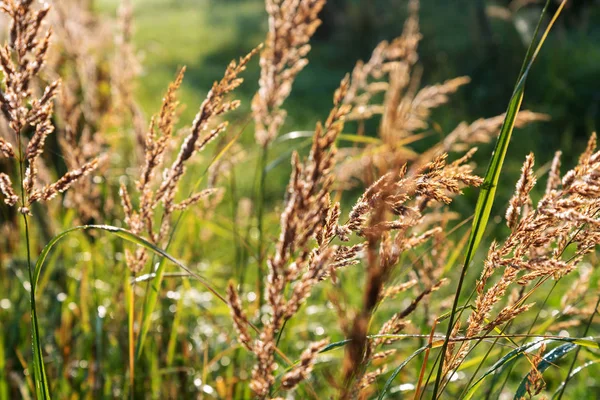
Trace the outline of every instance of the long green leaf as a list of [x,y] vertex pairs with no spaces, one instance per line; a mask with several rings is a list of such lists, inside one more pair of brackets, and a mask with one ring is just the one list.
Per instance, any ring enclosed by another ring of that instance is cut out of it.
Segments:
[[224,297],[209,283],[207,279],[194,272],[178,260],[157,246],[143,238],[125,229],[113,226],[105,225],[84,225],[68,229],[54,237],[43,249],[36,263],[34,275],[34,291],[45,260],[52,248],[64,237],[74,232],[88,230],[100,230],[108,232],[124,240],[142,247],[155,254],[168,260],[182,269],[198,280],[209,291],[225,304],[228,304]]
[[552,399],[555,399],[561,392],[567,381],[570,380],[576,375],[583,370],[593,365],[600,363],[600,359],[590,361],[574,369],[565,381],[562,382],[553,394]]
[[382,400],[387,392],[389,391],[393,382],[402,369],[413,359],[420,354],[426,350],[426,349],[431,346],[427,345],[422,347],[418,349],[414,352],[399,365],[392,373],[386,382],[383,389],[379,395],[378,400]]
[[[445,340],[441,350],[443,355],[446,351],[449,338],[453,329],[457,307],[466,273],[473,259],[485,231],[494,201],[497,187],[517,117],[523,98],[526,79],[535,60],[549,32],[565,4],[566,0],[563,0],[546,30],[540,39],[536,48],[534,45],[535,37],[532,41],[524,61],[521,73],[519,77],[508,105],[507,110],[493,154],[487,169],[477,202],[471,231],[467,247],[466,254],[454,300]],[[442,356],[439,366],[434,387],[433,398],[436,399],[441,381],[444,361]],[[544,9],[536,30],[540,27],[547,5]],[[530,51],[535,47],[535,51]]]
[[[545,355],[537,366],[537,370],[542,373],[552,365],[556,361],[563,357],[571,351],[575,349],[577,345],[573,343],[565,343],[555,348],[550,351]],[[527,390],[527,385],[531,372],[529,372],[522,380],[515,394],[514,399],[517,400],[522,398],[525,394]]]

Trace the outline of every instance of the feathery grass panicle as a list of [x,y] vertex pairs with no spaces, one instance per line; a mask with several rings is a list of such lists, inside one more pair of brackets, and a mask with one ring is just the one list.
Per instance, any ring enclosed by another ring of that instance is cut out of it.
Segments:
[[[0,335],[0,398],[20,395],[39,398],[47,366],[55,396],[64,397],[78,389],[93,396],[137,396],[147,389],[164,397],[205,395],[222,398],[334,397],[352,399],[392,396],[414,384],[414,398],[426,397],[429,357],[440,345],[439,325],[446,319],[455,264],[469,238],[461,213],[449,207],[465,188],[482,185],[471,160],[478,144],[491,142],[502,125],[505,115],[461,123],[448,133],[440,131],[433,114],[470,80],[461,77],[422,87],[417,49],[421,39],[418,0],[408,0],[409,13],[400,38],[379,43],[366,62],[358,62],[333,95],[333,105],[326,119],[315,126],[306,158],[299,150],[291,154],[292,171],[280,207],[274,207],[265,189],[266,175],[285,155],[268,165],[270,148],[287,118],[284,104],[307,59],[325,0],[267,0],[268,34],[265,46],[230,64],[208,93],[190,127],[177,130],[181,113],[178,97],[186,68],[181,69],[167,88],[158,112],[147,122],[133,94],[141,71],[133,41],[132,1],[121,2],[117,24],[112,24],[86,0],[63,0],[51,12],[45,4],[26,0],[0,0],[0,7],[11,19],[9,42],[0,48],[0,67],[4,71],[0,94],[0,164],[0,192],[9,224],[0,225],[0,273],[15,271],[19,280],[0,301],[2,322],[13,319],[17,328],[30,321],[9,310],[21,311],[22,257],[5,250],[5,238],[24,229],[26,241],[10,238],[13,249],[27,247],[35,371],[23,376],[22,335]],[[595,290],[594,249],[600,241],[600,155],[593,135],[575,167],[562,176],[560,152],[556,152],[541,201],[533,203],[535,181],[533,153],[526,158],[505,218],[511,231],[505,239],[493,241],[479,269],[474,294],[449,330],[447,351],[440,355],[442,385],[453,383],[456,395],[484,387],[472,380],[495,375],[482,369],[497,354],[503,364],[523,354],[529,363],[513,364],[522,372],[531,369],[519,390],[532,398],[544,388],[542,372],[551,360],[543,346],[535,354],[507,348],[516,357],[509,360],[492,339],[516,341],[551,332],[574,338],[572,327],[592,322],[600,302],[588,295]],[[194,159],[227,129],[227,114],[240,106],[232,96],[251,57],[261,51],[259,89],[251,102],[257,148],[228,141],[204,173],[205,187],[189,191],[184,187]],[[97,268],[100,254],[120,259],[121,244],[110,240],[112,234],[145,247],[125,251],[130,290],[148,281],[143,311],[136,319],[136,290],[129,291],[129,308],[122,305],[122,275]],[[208,285],[194,270],[204,268],[201,262],[181,273],[166,272],[165,263],[147,274],[137,276],[152,255],[184,249],[166,259],[206,260],[207,278],[216,280],[211,300],[197,295],[193,277]],[[120,199],[128,229],[106,226],[78,226],[59,233],[42,251],[35,266],[31,254],[59,226],[113,221],[114,185],[121,181]],[[553,308],[546,319],[541,309],[526,335],[520,319],[539,302],[546,281],[561,279],[575,269],[579,274],[555,285],[562,292],[546,298]],[[44,287],[62,304],[63,291],[69,301],[39,320],[41,325],[60,324],[40,337],[35,304]],[[112,146],[110,166],[100,154],[122,137],[112,133],[125,132],[136,140],[135,174],[119,163],[128,147]],[[79,237],[57,252],[49,249],[72,231],[108,231],[107,237]],[[188,235],[173,236],[175,213],[192,208],[197,212],[185,221]],[[60,159],[58,165],[44,166],[53,156],[44,152],[56,127]],[[487,387],[489,398],[513,389],[515,372],[508,374],[500,392],[495,381]],[[514,126],[547,120],[549,116],[521,110]],[[230,215],[219,215],[225,177],[230,188]],[[86,344],[91,334],[98,337],[93,346],[71,346],[73,334],[81,331]],[[30,217],[31,203],[63,197],[62,207],[35,207]],[[340,190],[355,184],[358,196],[351,210],[344,209],[349,194]],[[256,182],[249,182],[246,165],[258,154]],[[268,246],[269,226],[279,217],[279,234]],[[494,345],[486,355],[471,352],[483,341]],[[442,136],[437,144],[419,142],[434,131]],[[165,304],[160,326],[154,325],[158,302]],[[253,184],[259,184],[256,214],[252,210]],[[352,121],[357,134],[342,135],[346,121]],[[218,298],[229,306],[229,316],[211,302]],[[595,345],[580,336],[568,346]],[[258,288],[247,289],[250,275],[259,279]],[[109,324],[121,324],[126,317],[129,329],[112,329]],[[49,265],[54,253],[56,268],[42,269],[44,259]],[[125,367],[121,350],[128,347],[129,365]],[[481,361],[474,373],[464,361]],[[118,24],[116,43],[106,40]],[[338,140],[351,141],[354,146],[337,148]],[[203,243],[207,231],[214,235],[215,242]],[[365,136],[370,126],[376,126],[375,136]],[[223,296],[216,287],[228,280]],[[56,32],[51,43],[47,21]],[[572,340],[544,336],[544,341]],[[203,318],[188,310],[203,309]],[[474,378],[463,380],[459,370]],[[337,314],[339,328],[330,323]],[[422,358],[420,371],[413,363]],[[260,297],[258,309],[251,304]]]
[[116,49],[111,65],[111,94],[114,103],[110,113],[116,125],[125,126],[130,123],[138,145],[138,157],[143,160],[144,152],[145,134],[147,130],[146,120],[140,107],[134,97],[136,79],[141,73],[141,66],[132,41],[134,31],[133,14],[133,6],[131,0],[123,0],[120,4],[118,10],[118,31],[114,38]]
[[[99,154],[106,155],[111,144],[109,133],[116,127],[115,117],[119,112],[114,108],[119,96],[114,92],[107,90],[117,77],[113,76],[115,71],[110,70],[111,59],[117,50],[111,41],[105,38],[113,35],[112,26],[107,19],[95,12],[90,3],[76,0],[66,0],[55,3],[49,16],[54,33],[53,47],[48,61],[47,74],[52,77],[62,77],[61,93],[57,96],[56,107],[57,113],[56,124],[58,143],[65,162],[68,169],[75,169]],[[77,209],[77,223],[88,224],[110,219],[113,214],[115,201],[111,196],[103,196],[105,190],[109,189],[104,177],[108,176],[109,165],[107,156],[103,156],[99,158],[98,167],[94,174],[78,180],[74,187],[66,193],[64,203],[65,207]],[[122,74],[132,71],[134,67],[133,62],[128,62],[126,71],[118,71]]]
[[536,179],[533,172],[534,160],[533,153],[530,153],[526,158],[521,171],[521,176],[517,182],[515,192],[509,203],[505,218],[509,228],[514,229],[518,223],[519,219],[527,215],[527,208],[531,203],[530,193],[536,183]]
[[[3,88],[0,92],[0,107],[13,131],[19,151],[17,156],[11,145],[4,141],[2,143],[2,151],[5,155],[18,158],[19,162],[26,165],[22,183],[22,198],[18,201],[21,212],[27,214],[32,203],[39,201],[46,201],[65,191],[79,179],[97,168],[97,159],[91,160],[72,169],[54,183],[37,188],[38,166],[40,156],[43,152],[46,139],[54,130],[52,119],[54,107],[53,100],[57,93],[59,84],[58,80],[49,84],[39,98],[34,98],[31,87],[34,79],[44,65],[49,47],[51,31],[43,29],[50,7],[45,3],[37,10],[33,8],[32,2],[17,2],[13,0],[0,3],[0,10],[9,16],[11,21],[9,42],[0,48],[0,67],[4,73]],[[30,125],[34,131],[23,152],[22,143],[27,141],[23,136],[25,130]],[[6,188],[5,195],[10,196],[9,204],[16,205],[9,189],[9,181],[5,178],[2,185]]]
[[[557,187],[547,191],[534,209],[521,217],[518,209],[527,203],[530,192],[536,181],[532,171],[533,165],[533,156],[529,155],[524,163],[521,177],[517,185],[515,195],[511,201],[509,208],[515,210],[506,214],[512,231],[502,245],[494,244],[490,247],[482,274],[477,284],[477,296],[474,310],[469,316],[465,336],[472,337],[487,332],[512,320],[529,309],[533,304],[524,304],[525,297],[501,309],[496,315],[492,316],[492,310],[504,297],[511,285],[516,284],[526,287],[536,280],[558,279],[576,269],[585,255],[591,252],[600,242],[600,236],[597,232],[600,225],[596,215],[600,205],[597,200],[600,193],[600,185],[598,181],[600,165],[600,153],[595,150],[595,137],[593,134],[585,151],[579,159],[578,165],[563,176],[562,187]],[[471,347],[466,341],[457,352],[452,363],[446,367],[448,371],[458,368]],[[558,177],[558,156],[556,154],[549,179],[553,182],[551,187],[555,187]],[[502,277],[485,290],[490,279],[496,272],[503,269]],[[566,257],[566,248],[571,245],[575,247],[575,253]]]
[[[151,119],[144,146],[145,160],[136,187],[140,197],[139,206],[134,208],[127,187],[122,183],[120,193],[127,223],[133,233],[147,235],[153,243],[163,245],[171,226],[171,216],[174,211],[181,211],[219,191],[211,188],[191,195],[177,204],[175,201],[180,181],[185,172],[185,165],[194,154],[204,149],[208,143],[216,138],[227,126],[226,122],[219,123],[215,128],[210,128],[217,118],[239,106],[239,100],[228,101],[225,97],[240,85],[244,79],[239,77],[252,57],[258,51],[258,47],[237,62],[233,61],[229,64],[221,80],[214,83],[201,106],[194,120],[189,134],[183,139],[178,152],[171,166],[165,170],[160,182],[156,182],[156,170],[165,163],[166,153],[172,140],[176,122],[178,101],[176,94],[183,80],[185,67],[179,71],[174,81],[170,84],[164,97],[160,112]],[[144,249],[138,248],[134,254],[128,253],[127,257],[129,266],[134,273],[140,272],[146,263],[148,255]],[[162,204],[162,212],[156,225],[156,208]]]
[[[5,201],[9,206],[17,207],[22,216],[28,275],[32,347],[33,353],[34,390],[38,398],[49,398],[50,390],[45,371],[37,312],[35,270],[33,265],[29,216],[31,205],[36,202],[49,200],[68,189],[79,179],[87,175],[97,168],[98,160],[94,159],[69,170],[54,183],[44,185],[39,182],[38,170],[47,137],[55,130],[52,120],[54,109],[54,98],[57,93],[60,81],[56,80],[48,84],[39,97],[34,94],[34,83],[41,70],[45,65],[50,44],[51,30],[47,28],[46,21],[50,8],[44,1],[35,6],[31,0],[20,1],[7,0],[0,2],[0,11],[7,15],[10,21],[8,42],[0,47],[0,68],[3,73],[2,87],[0,91],[0,108],[10,128],[17,152],[4,140],[1,147],[4,155],[15,158],[18,168],[18,178],[20,189],[20,197],[16,194],[8,175],[0,173],[0,191],[5,197]],[[25,135],[32,130],[33,134],[29,138]]]
[[[335,141],[341,131],[350,107],[341,103],[350,81],[347,76],[334,95],[334,105],[324,124],[317,124],[310,153],[305,161],[301,162],[297,153],[292,156],[292,172],[288,187],[285,207],[280,219],[281,231],[274,254],[268,261],[269,271],[264,295],[270,310],[257,339],[251,347],[257,359],[252,372],[251,388],[259,398],[267,398],[274,383],[276,337],[286,321],[294,316],[317,283],[333,273],[332,269],[353,264],[362,246],[334,246],[329,244],[338,233],[340,211],[339,204],[331,204],[330,192],[333,181],[332,172],[336,150]],[[292,388],[307,376],[317,350],[322,344],[310,346],[303,358],[301,369],[291,371],[283,388]],[[229,286],[229,303],[234,320],[242,321],[234,286]],[[241,333],[240,342],[248,342],[241,324],[236,322]],[[284,288],[291,287],[291,292],[286,297]]]
[[[413,70],[418,59],[417,50],[420,39],[418,17],[419,1],[413,0],[409,3],[410,16],[405,23],[402,35],[390,43],[384,41],[377,46],[368,62],[358,62],[353,70],[350,88],[343,102],[353,107],[348,119],[359,121],[359,134],[363,134],[365,120],[380,116],[378,134],[381,139],[381,144],[374,144],[361,148],[355,147],[342,150],[346,160],[340,167],[339,180],[342,187],[352,186],[353,179],[357,178],[368,184],[372,181],[372,176],[364,171],[376,170],[375,176],[380,176],[391,170],[396,170],[409,161],[412,166],[412,172],[441,154],[451,152],[467,152],[473,145],[489,142],[499,130],[504,119],[503,115],[487,119],[480,119],[470,124],[463,122],[440,142],[419,154],[405,145],[419,140],[426,135],[426,130],[430,124],[431,112],[449,101],[449,96],[471,80],[467,77],[458,77],[439,84],[418,89],[418,76]],[[535,121],[548,120],[547,115],[524,111],[517,117],[516,126],[521,127]],[[376,103],[379,94],[383,94],[383,104]]]
[[[460,152],[467,151],[473,145],[490,142],[498,133],[505,118],[505,113],[497,116],[485,119],[481,118],[471,123],[462,122],[452,131],[438,144],[434,145],[429,151],[433,151]],[[547,121],[551,118],[545,114],[537,113],[526,110],[521,110],[518,115],[515,123],[515,127],[520,128],[537,121]]]
[[257,143],[264,148],[277,137],[279,131],[286,117],[286,113],[282,106],[292,90],[292,86],[296,77],[308,62],[306,57],[310,50],[309,42],[321,22],[318,15],[327,0],[265,0],[267,12],[269,16],[269,29],[264,49],[261,54],[260,61],[261,72],[259,83],[259,89],[252,101],[252,109],[256,127],[255,136]]
[[[446,164],[447,155],[443,154],[420,169],[418,175],[406,176],[406,165],[397,172],[390,172],[378,180],[365,191],[350,213],[349,222],[339,229],[345,233],[354,232],[367,238],[366,253],[366,278],[362,309],[356,315],[353,322],[342,324],[347,327],[346,336],[353,339],[346,349],[342,372],[343,382],[340,398],[354,398],[363,391],[368,390],[368,382],[372,382],[374,376],[366,370],[378,346],[391,341],[381,338],[374,339],[369,343],[367,339],[368,329],[372,317],[378,305],[385,297],[385,287],[402,254],[418,247],[440,232],[439,226],[419,233],[417,229],[423,222],[426,211],[436,203],[447,204],[452,201],[452,197],[461,193],[460,186],[478,186],[482,182],[481,178],[473,175],[471,167],[464,164],[471,157],[469,153],[452,163]],[[445,280],[439,280],[426,288],[403,310],[393,315],[379,330],[379,335],[396,334],[402,331],[409,323],[406,319],[422,300],[441,287]]]
[[546,349],[546,344],[542,343],[538,351],[531,360],[531,369],[528,375],[528,379],[526,385],[526,390],[530,400],[532,399],[540,393],[544,389],[545,385],[542,374],[538,369],[539,366],[543,359],[544,354]]
[[[418,19],[419,5],[419,0],[411,0],[408,7],[410,14],[404,25],[402,34],[391,42],[385,41],[381,42],[373,51],[370,58],[366,63],[362,61],[357,62],[352,72],[351,84],[343,102],[352,105],[352,111],[349,115],[349,120],[365,120],[377,115],[383,114],[386,106],[382,104],[373,103],[378,94],[392,92],[389,87],[394,87],[393,93],[398,93],[409,83],[411,69],[418,60],[417,48],[421,38]],[[385,97],[390,98],[390,94]]]
[[549,194],[553,190],[557,189],[561,182],[560,170],[561,164],[561,159],[562,151],[556,151],[554,156],[548,176],[546,189],[545,194]]

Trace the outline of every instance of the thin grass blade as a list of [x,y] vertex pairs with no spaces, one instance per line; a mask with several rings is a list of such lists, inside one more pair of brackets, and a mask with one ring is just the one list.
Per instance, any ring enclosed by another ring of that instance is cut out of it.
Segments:
[[[526,79],[537,56],[550,30],[564,7],[566,0],[564,0],[559,7],[539,41],[535,47],[535,36],[530,45],[522,67],[522,72],[518,79],[509,103],[501,129],[478,197],[471,232],[467,246],[466,254],[454,300],[445,340],[441,350],[442,354],[446,352],[448,341],[454,326],[455,316],[463,284],[467,270],[471,263],[485,231],[491,212],[495,197],[497,187],[514,128],[516,120],[523,98]],[[439,388],[442,380],[443,362],[444,358],[442,356],[438,369],[432,398],[437,398]],[[541,24],[549,2],[548,0],[536,28],[536,34]]]

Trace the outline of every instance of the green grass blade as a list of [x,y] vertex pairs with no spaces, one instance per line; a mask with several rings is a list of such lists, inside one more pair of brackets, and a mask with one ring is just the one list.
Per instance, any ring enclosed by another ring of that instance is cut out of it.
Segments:
[[6,359],[4,349],[5,343],[4,339],[5,339],[5,331],[0,332],[0,398],[4,399],[8,398],[8,386],[6,372]]
[[344,340],[332,343],[329,344],[322,349],[321,350],[319,353],[324,353],[344,346],[348,343],[351,342],[351,339],[346,339]]
[[563,388],[566,384],[568,380],[570,380],[576,375],[583,370],[593,365],[600,363],[600,359],[596,360],[590,361],[574,369],[565,381],[562,382],[556,390],[553,395],[552,398],[553,399],[557,398],[562,391]]
[[[509,103],[496,145],[486,172],[477,201],[472,227],[469,239],[465,258],[455,296],[445,340],[441,350],[443,355],[446,351],[449,339],[454,325],[455,317],[463,283],[469,266],[473,259],[485,231],[491,212],[495,197],[497,187],[517,117],[524,95],[525,82],[532,66],[549,32],[565,4],[566,0],[564,0],[559,7],[538,43],[534,46],[535,36],[531,43],[523,64],[522,72],[517,82]],[[442,356],[438,369],[432,398],[436,399],[442,378],[444,359]],[[541,25],[543,16],[547,8],[548,1],[536,28],[536,33]]]
[[295,151],[303,149],[309,148],[312,143],[312,139],[309,139],[302,142],[299,146],[290,148],[281,154],[274,160],[269,163],[265,168],[265,173],[267,173],[274,169],[278,166],[284,162],[289,162],[291,154]]
[[391,386],[394,380],[400,372],[410,361],[423,352],[430,346],[424,346],[418,349],[414,352],[401,363],[392,373],[386,382],[377,400],[382,400],[386,394],[391,388]]
[[32,304],[30,309],[32,322],[32,343],[34,358],[34,369],[35,379],[36,397],[37,399],[50,400],[51,396],[49,390],[49,383],[47,377],[43,360],[42,351],[36,307]]
[[205,278],[189,269],[189,268],[172,256],[160,248],[140,236],[136,235],[129,231],[121,228],[107,225],[84,225],[71,228],[62,232],[53,238],[43,249],[36,263],[34,275],[34,285],[33,290],[35,290],[38,279],[45,260],[53,247],[62,239],[66,236],[74,232],[88,230],[99,230],[108,232],[124,240],[142,247],[155,254],[168,260],[201,282],[202,285],[226,305],[227,303],[225,299]]
[[152,322],[150,317],[154,310],[158,301],[158,297],[166,269],[166,264],[163,259],[159,262],[155,272],[155,276],[149,287],[146,301],[144,303],[142,317],[142,323],[137,343],[136,356],[139,359],[142,353],[144,344]]
[[[62,232],[50,240],[50,241],[43,249],[35,265],[33,284],[32,290],[37,290],[37,283],[45,261],[53,247],[62,239],[68,235],[77,231],[92,230],[99,230],[108,232],[124,240],[142,247],[154,254],[173,263],[195,278],[199,280],[201,284],[221,301],[226,304],[226,300],[205,278],[192,271],[185,265],[163,250],[145,239],[124,229],[112,226],[104,225],[85,225],[71,228]],[[160,288],[160,284],[165,271],[166,264],[161,262],[152,283],[153,287],[149,295],[149,302],[145,303],[144,313],[150,313],[157,301]],[[148,332],[149,324],[145,322],[151,320],[145,317],[144,324],[148,324],[145,331],[142,329],[138,342],[137,357],[141,354],[142,333]],[[34,342],[39,333],[34,329]],[[32,310],[32,319],[35,315],[35,310]],[[38,346],[34,346],[34,353],[35,351]]]

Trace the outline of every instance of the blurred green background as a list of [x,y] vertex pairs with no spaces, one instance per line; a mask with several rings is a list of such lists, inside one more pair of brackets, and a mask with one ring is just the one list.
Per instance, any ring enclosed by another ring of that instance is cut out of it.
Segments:
[[[436,111],[433,116],[440,132],[447,133],[460,122],[501,114],[505,110],[524,55],[543,5],[544,1],[422,0],[420,12],[420,22],[423,38],[419,48],[422,86],[467,74],[473,81],[453,96],[449,104]],[[188,66],[181,102],[187,107],[182,116],[182,124],[189,124],[212,82],[221,76],[224,66],[231,60],[244,54],[263,40],[267,28],[263,0],[134,0],[135,42],[144,67],[136,95],[147,114],[157,111],[167,84],[182,65]],[[600,1],[570,1],[553,30],[528,80],[523,108],[552,115],[551,122],[533,124],[516,132],[501,185],[512,188],[524,157],[530,151],[535,151],[539,166],[550,161],[555,150],[560,148],[567,157],[562,161],[568,166],[600,122]],[[332,94],[344,74],[350,71],[358,59],[367,59],[377,43],[400,35],[406,15],[406,1],[390,0],[329,0],[322,14],[323,23],[312,42],[309,65],[299,76],[285,107],[288,111],[286,130],[308,130],[328,112]],[[254,61],[245,76],[246,82],[238,93],[245,105],[239,115],[246,118],[250,100],[257,87],[258,67]],[[119,0],[96,0],[95,6],[100,12],[115,15]],[[484,146],[478,154],[482,169],[486,164],[492,146]],[[248,144],[253,142],[252,123],[241,140]],[[435,135],[421,144],[425,148],[440,138]],[[552,0],[549,16],[560,2]],[[282,173],[282,185],[287,180]]]

